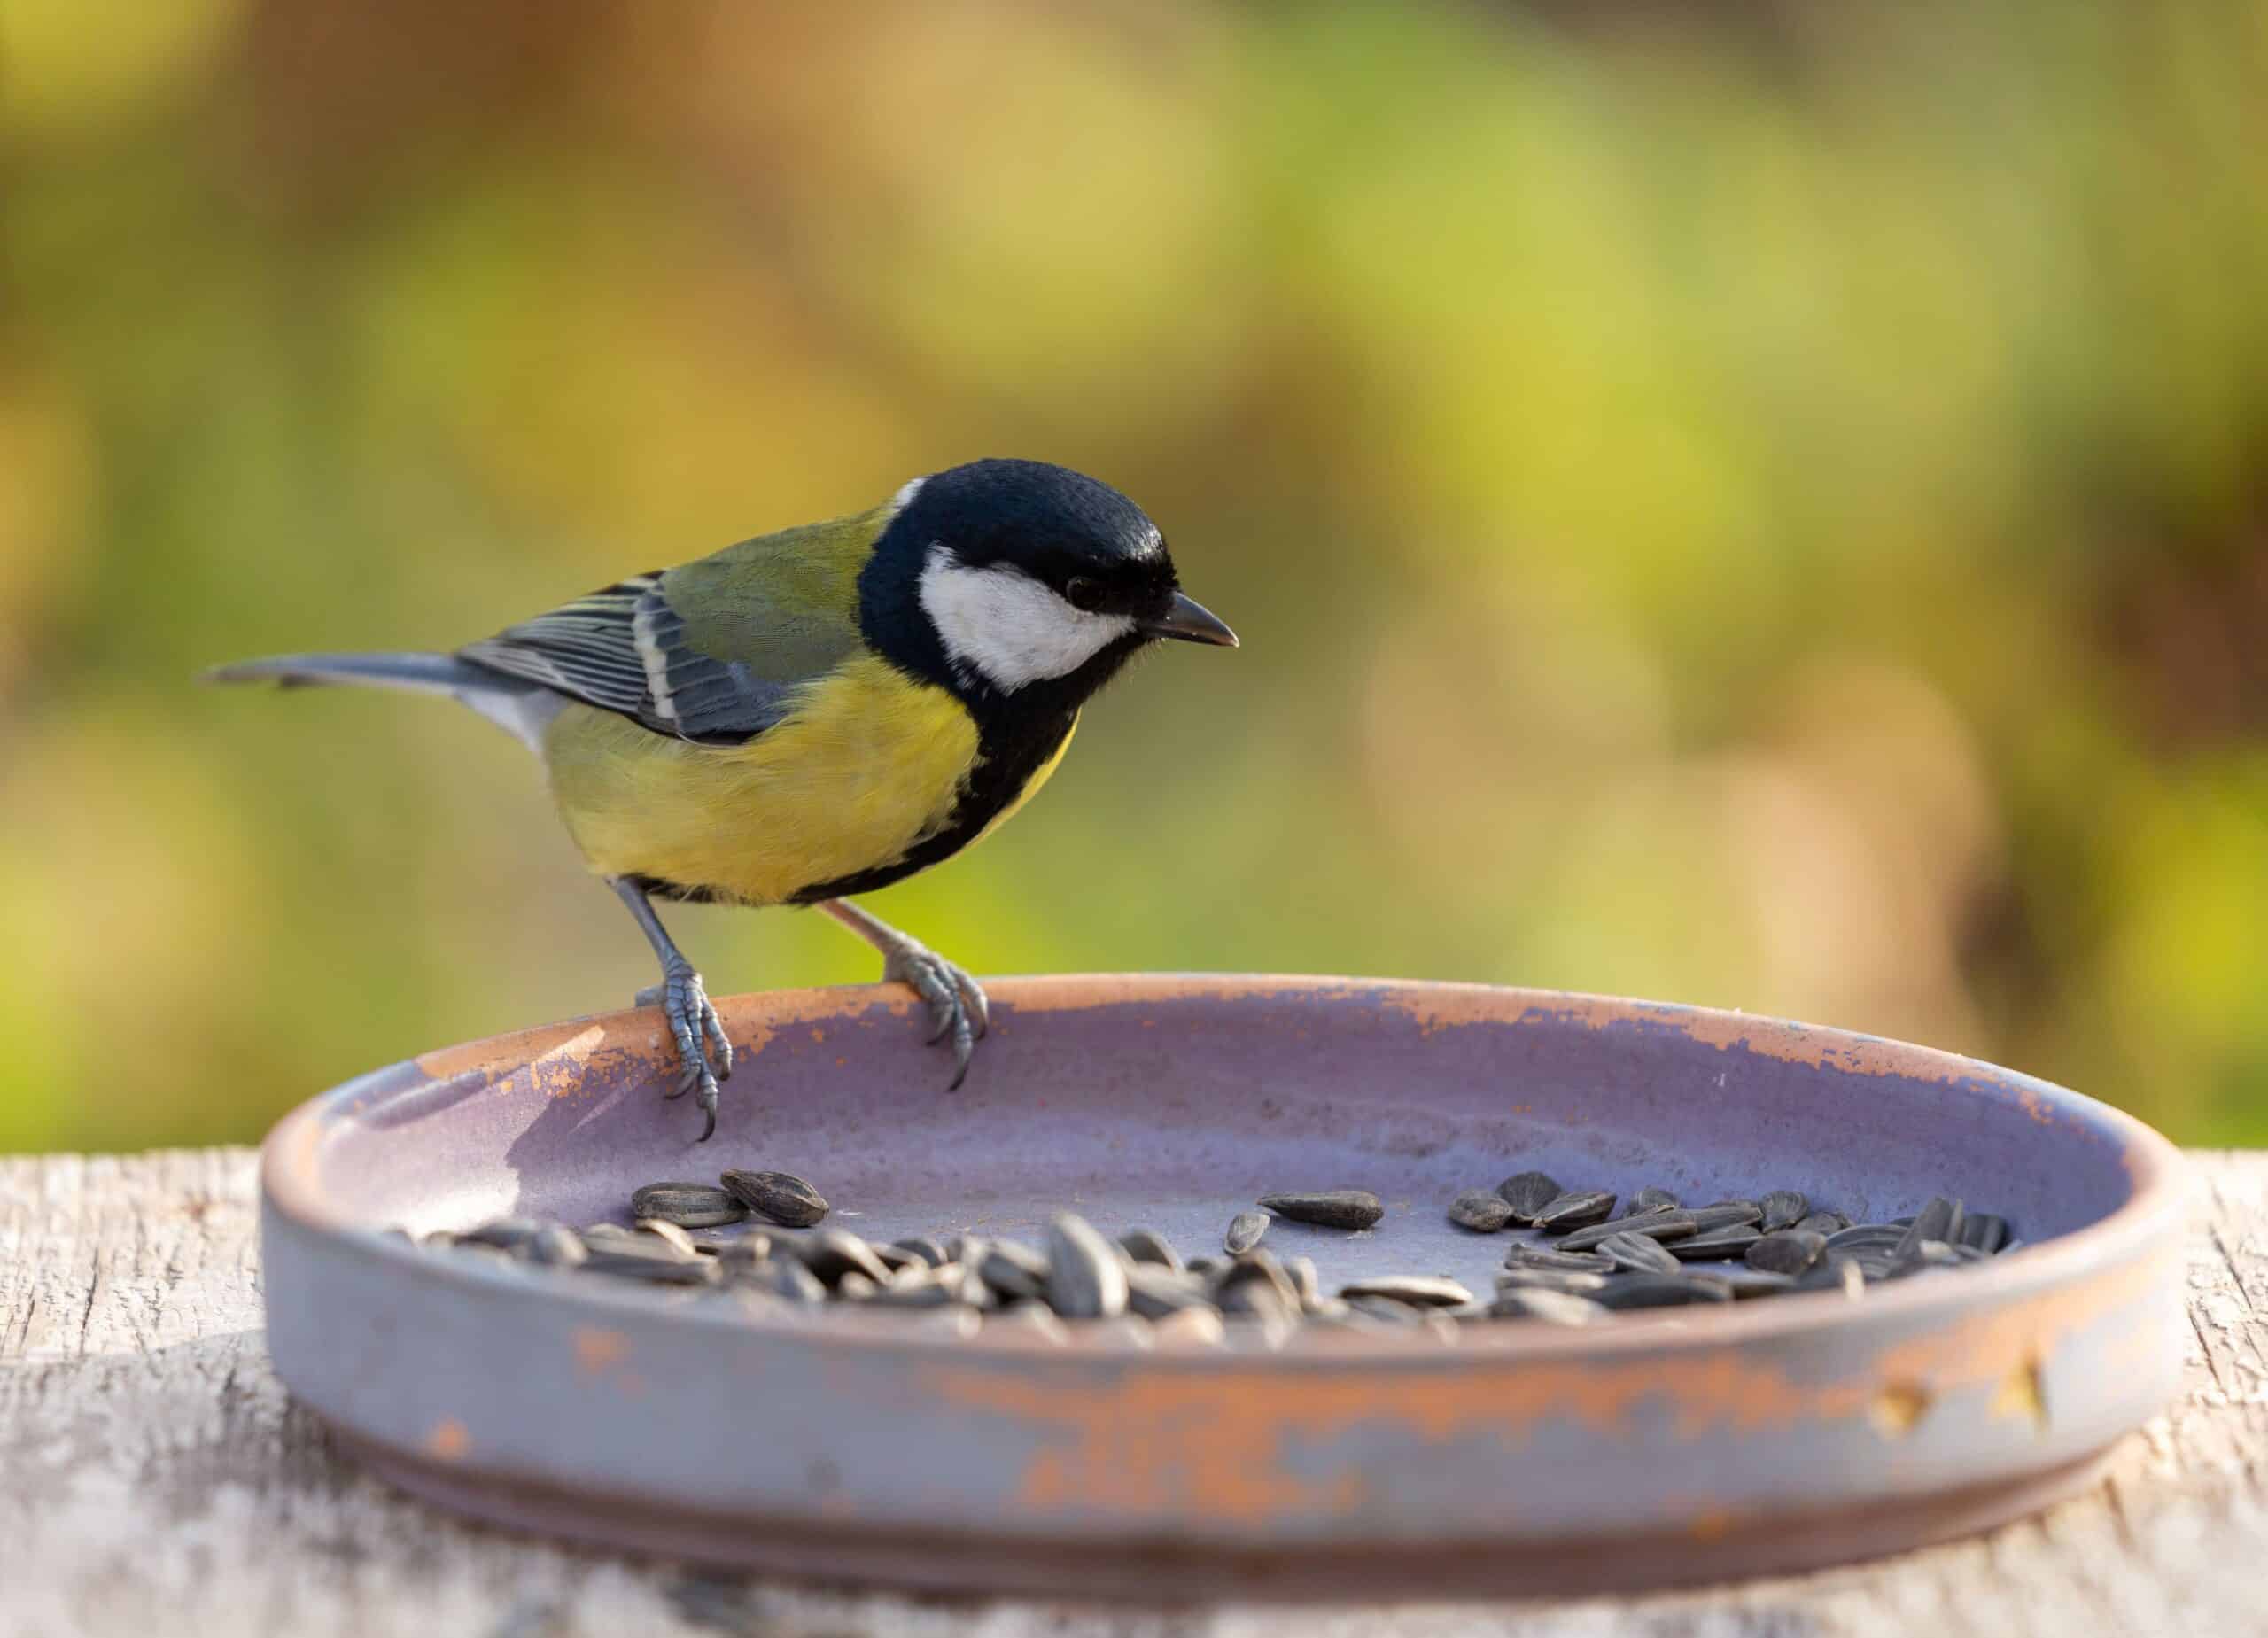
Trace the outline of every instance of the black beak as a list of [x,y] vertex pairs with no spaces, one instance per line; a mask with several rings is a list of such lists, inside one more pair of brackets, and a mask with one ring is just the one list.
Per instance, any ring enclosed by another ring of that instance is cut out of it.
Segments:
[[1138,622],[1138,629],[1153,636],[1231,648],[1239,647],[1236,633],[1224,623],[1186,594],[1177,592],[1168,610],[1163,616]]

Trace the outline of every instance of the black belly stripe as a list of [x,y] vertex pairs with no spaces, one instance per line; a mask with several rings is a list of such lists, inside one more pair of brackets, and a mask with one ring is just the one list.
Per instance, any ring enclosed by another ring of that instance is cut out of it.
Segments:
[[1077,718],[1074,709],[1026,718],[980,720],[978,760],[944,827],[894,861],[806,887],[792,896],[788,903],[804,905],[882,889],[951,857],[975,839],[1000,812],[1024,793],[1033,779],[1060,750]]

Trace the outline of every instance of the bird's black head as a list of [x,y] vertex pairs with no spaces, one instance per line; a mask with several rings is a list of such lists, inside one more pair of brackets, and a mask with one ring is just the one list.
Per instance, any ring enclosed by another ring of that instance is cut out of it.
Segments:
[[1057,465],[998,458],[960,466],[908,485],[899,494],[861,578],[861,617],[868,641],[888,657],[981,709],[1014,705],[1074,708],[1147,642],[1166,638],[1235,646],[1230,629],[1180,592],[1173,564],[1157,526],[1130,501],[1106,485]]

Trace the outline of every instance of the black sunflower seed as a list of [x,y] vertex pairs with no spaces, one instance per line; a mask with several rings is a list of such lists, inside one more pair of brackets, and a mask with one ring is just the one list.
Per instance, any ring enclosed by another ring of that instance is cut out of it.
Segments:
[[1918,1264],[1901,1258],[1893,1251],[1863,1248],[1845,1254],[1860,1270],[1868,1283],[1880,1283],[1898,1277],[1918,1268]]
[[453,1236],[439,1234],[429,1236],[427,1243],[485,1246],[517,1254],[525,1250],[546,1226],[542,1221],[532,1217],[511,1215],[493,1219]]
[[888,1283],[874,1292],[867,1300],[871,1306],[885,1308],[932,1308],[961,1303],[961,1285],[957,1271],[950,1276],[943,1269],[922,1263],[896,1273]]
[[1522,1287],[1501,1291],[1487,1310],[1495,1319],[1539,1321],[1548,1324],[1573,1326],[1587,1325],[1605,1318],[1609,1310],[1588,1297],[1545,1288]]
[[1803,1193],[1788,1190],[1780,1190],[1766,1193],[1759,1202],[1761,1211],[1759,1226],[1767,1235],[1793,1226],[1808,1215],[1809,1204]]
[[1183,1262],[1178,1252],[1164,1236],[1148,1228],[1137,1228],[1120,1237],[1118,1244],[1131,1261],[1138,1264],[1151,1264],[1174,1270],[1182,1269]]
[[1050,1306],[1065,1319],[1107,1319],[1124,1313],[1128,1292],[1124,1261],[1115,1246],[1080,1215],[1062,1212],[1050,1221],[1048,1234],[1049,1272],[1046,1290]]
[[1735,1224],[1689,1238],[1667,1242],[1664,1247],[1677,1260],[1689,1261],[1739,1258],[1762,1238],[1753,1227]]
[[1458,1281],[1446,1277],[1388,1275],[1358,1280],[1341,1286],[1339,1296],[1350,1301],[1358,1297],[1381,1297],[1418,1307],[1449,1307],[1473,1301],[1472,1293]]
[[1273,1286],[1287,1309],[1296,1312],[1301,1303],[1296,1281],[1282,1262],[1269,1250],[1262,1246],[1239,1256],[1211,1276],[1208,1289],[1224,1308],[1226,1294],[1238,1285],[1257,1282]]
[[888,1282],[889,1272],[863,1239],[844,1230],[822,1229],[803,1237],[781,1238],[777,1244],[799,1260],[827,1285],[836,1288],[843,1278],[853,1273],[878,1286]]
[[1954,1241],[1956,1245],[1972,1247],[1986,1254],[1997,1253],[2006,1245],[2010,1231],[2005,1219],[1991,1213],[1965,1213]]
[[1828,1237],[1827,1248],[1829,1252],[1854,1252],[1860,1249],[1894,1250],[1905,1238],[1906,1230],[1897,1225],[1885,1223],[1865,1223],[1853,1225]]
[[1255,1247],[1265,1234],[1272,1220],[1267,1213],[1257,1210],[1248,1210],[1238,1214],[1231,1222],[1223,1235],[1223,1248],[1231,1255],[1239,1255]]
[[1745,1261],[1750,1268],[1771,1273],[1792,1277],[1805,1272],[1826,1252],[1826,1238],[1814,1232],[1790,1228],[1765,1235],[1746,1249]]
[[1289,1326],[1299,1312],[1296,1298],[1288,1295],[1282,1286],[1268,1279],[1255,1277],[1226,1282],[1216,1293],[1218,1308],[1222,1315],[1258,1320],[1270,1326]]
[[1533,1288],[1581,1294],[1595,1292],[1607,1285],[1609,1275],[1604,1272],[1578,1272],[1523,1268],[1504,1270],[1496,1276],[1495,1285],[1500,1293],[1508,1289]]
[[1261,1207],[1289,1220],[1322,1226],[1349,1230],[1367,1229],[1379,1223],[1384,1213],[1379,1196],[1368,1191],[1349,1189],[1323,1192],[1265,1194],[1258,1202]]
[[1511,1208],[1513,1221],[1525,1225],[1533,1225],[1537,1213],[1564,1192],[1556,1180],[1542,1171],[1526,1171],[1507,1177],[1497,1186],[1497,1193]]
[[1736,1301],[1742,1301],[1775,1295],[1791,1290],[1795,1285],[1795,1277],[1770,1271],[1744,1267],[1727,1269],[1718,1277],[1727,1283]]
[[827,1301],[827,1286],[802,1261],[782,1256],[765,1263],[749,1272],[736,1277],[736,1282],[782,1299],[797,1306],[814,1306]]
[[1640,1189],[1624,1203],[1623,1210],[1626,1217],[1662,1211],[1673,1211],[1681,1207],[1679,1198],[1668,1190],[1655,1185],[1649,1185]]
[[1678,1271],[1679,1261],[1662,1243],[1638,1234],[1624,1232],[1611,1236],[1600,1243],[1598,1249],[1623,1269],[1668,1274]]
[[1502,1197],[1492,1191],[1475,1189],[1464,1192],[1456,1197],[1448,1208],[1448,1219],[1454,1224],[1478,1232],[1488,1233],[1503,1230],[1512,1219],[1512,1207]]
[[1154,1321],[1187,1308],[1212,1308],[1202,1277],[1147,1261],[1137,1261],[1126,1270],[1128,1311]]
[[1548,1232],[1565,1230],[1603,1223],[1612,1217],[1616,1197],[1612,1192],[1595,1190],[1566,1191],[1545,1204],[1533,1217],[1535,1226]]
[[1593,1225],[1574,1230],[1554,1243],[1562,1251],[1588,1250],[1618,1233],[1634,1233],[1662,1242],[1691,1236],[1702,1230],[1703,1225],[1695,1214],[1677,1209],[1666,1209],[1634,1215],[1629,1214]]
[[1830,1251],[1808,1270],[1795,1278],[1793,1289],[1798,1292],[1819,1290],[1837,1290],[1852,1300],[1862,1295],[1866,1282],[1863,1272],[1851,1255]]
[[988,1242],[980,1248],[975,1268],[983,1283],[1005,1300],[1044,1300],[1052,1265],[1046,1254],[1020,1242],[1004,1239]]
[[810,1183],[785,1172],[729,1170],[723,1173],[720,1180],[731,1195],[750,1211],[776,1223],[791,1227],[810,1227],[827,1215],[830,1207]]
[[633,1218],[662,1220],[683,1228],[718,1226],[739,1222],[747,1215],[742,1203],[725,1189],[713,1184],[685,1182],[665,1182],[649,1184],[636,1190],[632,1196],[631,1209]]
[[525,1254],[531,1261],[545,1266],[574,1267],[586,1261],[588,1254],[584,1240],[563,1224],[552,1223],[543,1228],[526,1244]]
[[1705,1207],[1684,1208],[1686,1215],[1693,1218],[1700,1233],[1707,1233],[1720,1228],[1757,1224],[1762,1216],[1760,1205],[1746,1201],[1725,1201]]
[[701,1254],[701,1248],[680,1224],[666,1218],[640,1217],[633,1226],[636,1233],[660,1240],[681,1258],[691,1258]]
[[1915,1216],[1898,1248],[1901,1256],[1911,1256],[1915,1248],[1926,1240],[1950,1242],[1958,1238],[1963,1227],[1964,1207],[1960,1200],[1947,1197],[1933,1197]]
[[1378,1296],[1357,1296],[1344,1299],[1349,1312],[1395,1327],[1414,1326],[1418,1323],[1421,1312],[1418,1307],[1388,1298]]
[[1682,1274],[1628,1273],[1612,1279],[1589,1300],[1612,1311],[1730,1301],[1730,1288],[1720,1282],[1706,1281]]
[[698,1257],[687,1259],[593,1247],[579,1268],[583,1272],[658,1285],[705,1285],[718,1283],[723,1276],[716,1260]]
[[1508,1247],[1503,1266],[1508,1269],[1522,1268],[1565,1272],[1610,1272],[1613,1266],[1611,1259],[1595,1252],[1568,1252],[1551,1246],[1543,1246],[1525,1242],[1515,1242]]
[[955,1261],[940,1240],[926,1236],[913,1236],[893,1242],[893,1247],[932,1267],[939,1267]]
[[1829,1211],[1814,1211],[1793,1226],[1805,1230],[1831,1236],[1852,1226],[1850,1219],[1840,1212]]

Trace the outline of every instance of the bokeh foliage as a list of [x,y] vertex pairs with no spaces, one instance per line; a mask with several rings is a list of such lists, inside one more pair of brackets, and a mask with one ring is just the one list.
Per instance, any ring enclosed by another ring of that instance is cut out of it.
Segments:
[[[611,897],[584,880],[519,753],[481,722],[426,701],[197,690],[198,666],[277,648],[453,645],[597,584],[784,524],[866,507],[911,475],[985,453],[1055,458],[1120,484],[1164,524],[1192,587],[1245,634],[1241,654],[1161,653],[1099,703],[1056,784],[1000,838],[875,904],[982,972],[1163,966],[1449,975],[1689,999],[1874,1029],[1997,1057],[2124,1104],[2192,1142],[2268,1139],[2268,8],[2135,0],[1707,6],[593,5],[562,0],[5,0],[0,27],[0,1149],[245,1139],[313,1089],[430,1045],[619,1003],[650,977],[646,950]],[[817,917],[679,911],[673,920],[719,990],[869,977],[870,957]]]

